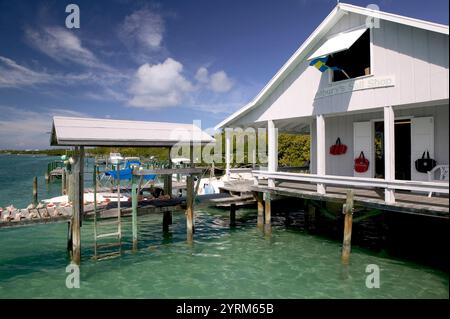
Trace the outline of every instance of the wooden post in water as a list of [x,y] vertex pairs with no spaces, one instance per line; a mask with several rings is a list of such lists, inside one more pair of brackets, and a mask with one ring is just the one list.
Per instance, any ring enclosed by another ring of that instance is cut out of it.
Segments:
[[186,213],[187,237],[188,243],[191,243],[193,239],[194,227],[194,213],[193,209],[194,199],[194,179],[192,175],[188,175],[186,179],[187,186],[186,195]]
[[342,260],[343,264],[348,264],[350,255],[351,247],[352,224],[353,211],[354,201],[353,197],[354,195],[353,190],[348,190],[347,193],[346,203],[343,206],[343,214],[345,215],[344,226],[343,246],[342,249]]
[[263,197],[263,193],[259,192],[253,192],[253,195],[255,199],[257,202],[257,227],[260,228],[263,226],[264,222],[264,208]]
[[33,199],[33,204],[36,205],[37,205],[38,201],[38,189],[37,178],[36,175],[33,179],[33,193],[32,191]]
[[65,170],[63,167],[61,178],[61,195],[65,195],[66,191],[65,189],[66,185],[65,187],[66,181],[66,175]]
[[72,169],[72,179],[71,177],[72,189],[73,212],[72,221],[72,260],[75,264],[79,265],[81,260],[81,234],[80,230],[81,224],[81,218],[83,214],[84,205],[83,204],[83,185],[84,147],[75,147],[74,162]]
[[237,204],[233,203],[230,206],[230,226],[232,226],[232,227],[236,225],[236,205]]
[[173,224],[172,223],[172,215],[171,211],[164,211],[163,216],[163,232],[168,232],[169,230],[169,225]]
[[133,175],[132,180],[132,228],[133,246],[133,250],[137,250],[138,235],[137,222],[137,210],[138,202],[137,185],[135,177]]
[[271,223],[271,197],[270,193],[265,193],[265,225],[270,225]]

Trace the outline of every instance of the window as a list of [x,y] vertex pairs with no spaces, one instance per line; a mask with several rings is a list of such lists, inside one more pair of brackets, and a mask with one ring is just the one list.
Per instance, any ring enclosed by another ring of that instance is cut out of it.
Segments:
[[329,55],[327,65],[336,68],[330,72],[332,72],[332,81],[335,82],[343,80],[355,78],[370,74],[370,31],[368,28],[361,36],[349,49],[335,53]]

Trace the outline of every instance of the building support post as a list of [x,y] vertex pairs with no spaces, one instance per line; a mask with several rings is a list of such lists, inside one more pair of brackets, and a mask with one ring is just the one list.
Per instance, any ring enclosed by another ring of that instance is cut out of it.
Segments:
[[[324,116],[320,114],[316,116],[316,148],[317,152],[316,157],[317,165],[317,175],[322,176],[326,175],[326,159],[325,126],[325,121]],[[317,192],[320,194],[326,194],[326,188],[324,184],[318,182],[317,187]]]
[[[384,145],[385,175],[385,180],[390,182],[395,180],[395,118],[394,111],[392,106],[384,106]],[[394,189],[385,188],[385,203],[395,203],[395,193]]]
[[226,128],[225,131],[225,152],[226,172],[226,177],[227,179],[230,177],[230,173],[232,158],[231,149],[232,133],[232,129],[230,128]]
[[343,206],[343,214],[345,215],[344,224],[344,231],[342,251],[342,256],[341,256],[343,264],[348,264],[350,255],[351,247],[352,226],[353,216],[353,208],[354,204],[353,197],[353,190],[348,190],[347,193],[346,203]]
[[[274,121],[270,120],[268,122],[268,171],[269,173],[273,173],[277,171],[278,165],[278,134]],[[268,186],[271,187],[275,187],[275,182],[274,180],[269,178],[268,181]]]

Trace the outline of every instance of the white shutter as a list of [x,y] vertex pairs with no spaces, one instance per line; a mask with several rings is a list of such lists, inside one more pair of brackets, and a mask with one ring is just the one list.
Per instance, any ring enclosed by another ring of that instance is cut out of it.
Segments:
[[[367,172],[361,173],[356,172],[353,168],[354,177],[373,177],[373,166],[374,164],[372,160],[372,148],[373,141],[372,134],[372,124],[369,120],[368,122],[357,122],[353,123],[354,129],[354,135],[353,152],[354,154],[353,159],[356,159],[360,154],[363,150],[365,158],[369,160],[369,168]],[[351,163],[352,167],[354,166],[354,162]]]
[[434,158],[434,121],[433,117],[420,117],[411,119],[411,180],[422,181],[427,181],[428,177],[426,173],[421,173],[416,170],[415,165],[416,160],[422,157],[424,150],[425,152],[428,150],[431,158]]

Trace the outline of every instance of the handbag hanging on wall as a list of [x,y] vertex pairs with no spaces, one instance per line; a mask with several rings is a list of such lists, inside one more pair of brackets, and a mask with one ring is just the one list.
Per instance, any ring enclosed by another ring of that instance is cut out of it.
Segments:
[[335,144],[330,147],[330,154],[333,155],[338,155],[345,154],[347,150],[347,146],[344,144],[342,144],[340,138],[338,137],[335,143]]
[[369,167],[369,160],[365,158],[363,151],[361,151],[360,155],[354,161],[354,170],[359,173],[363,173],[367,171]]
[[[416,160],[415,163],[415,167],[417,171],[422,173],[426,173],[435,167],[437,163],[435,162],[437,161],[431,158],[430,157],[428,149],[425,153],[425,150],[423,153],[422,158]],[[425,158],[425,154],[426,152],[426,156]]]

